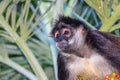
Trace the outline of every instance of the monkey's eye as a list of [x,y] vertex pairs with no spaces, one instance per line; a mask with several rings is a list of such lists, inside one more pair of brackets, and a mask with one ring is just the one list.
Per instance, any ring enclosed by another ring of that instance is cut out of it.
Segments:
[[62,34],[69,38],[71,36],[71,32],[70,29],[65,28],[62,30]]
[[54,34],[55,38],[59,38],[60,35],[58,31],[54,33],[56,34],[55,35]]
[[70,31],[65,31],[64,33],[65,35],[70,33],[68,32]]

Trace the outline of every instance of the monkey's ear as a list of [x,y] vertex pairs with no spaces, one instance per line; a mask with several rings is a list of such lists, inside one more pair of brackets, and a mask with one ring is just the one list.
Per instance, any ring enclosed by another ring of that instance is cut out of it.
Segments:
[[85,25],[81,25],[79,26],[79,30],[84,36],[88,31],[89,29],[85,27],[83,26]]

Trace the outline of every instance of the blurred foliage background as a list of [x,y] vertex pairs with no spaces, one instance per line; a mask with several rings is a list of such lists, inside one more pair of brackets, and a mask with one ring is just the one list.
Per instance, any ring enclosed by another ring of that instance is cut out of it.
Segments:
[[58,80],[57,75],[57,65],[56,61],[57,55],[57,51],[54,44],[55,44],[52,38],[48,37],[56,19],[57,19],[59,14],[63,14],[67,16],[81,20],[87,24],[87,25],[93,29],[95,29],[106,32],[112,32],[113,34],[120,35],[120,30],[119,32],[120,24],[120,0],[0,0],[0,80]]

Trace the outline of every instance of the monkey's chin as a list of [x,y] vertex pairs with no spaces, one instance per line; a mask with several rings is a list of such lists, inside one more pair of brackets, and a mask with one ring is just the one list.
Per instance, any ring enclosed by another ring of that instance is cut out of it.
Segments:
[[63,47],[58,47],[57,45],[57,49],[61,52],[63,52],[67,53],[69,51],[67,49]]
[[71,54],[75,52],[74,50],[70,49],[68,48],[70,47],[63,47],[61,48],[57,47],[57,48],[60,52],[69,53],[70,54],[71,52]]
[[67,50],[63,47],[57,47],[58,50],[62,52],[66,52]]
[[65,44],[61,43],[63,44],[56,44],[57,48],[60,52],[68,53],[72,53],[76,51],[72,49],[69,44],[63,43]]

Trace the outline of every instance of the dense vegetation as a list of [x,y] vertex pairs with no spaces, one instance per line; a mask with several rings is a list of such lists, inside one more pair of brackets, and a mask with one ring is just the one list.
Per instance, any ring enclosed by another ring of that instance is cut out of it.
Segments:
[[93,29],[97,29],[101,31],[104,31],[111,32],[117,35],[120,35],[119,29],[120,27],[119,18],[120,20],[120,4],[119,0],[0,0],[0,80],[30,80],[28,79],[36,80],[37,78],[40,80],[57,80],[57,67],[56,63],[57,51],[55,47],[53,39],[49,37],[48,36],[50,32],[53,27],[55,19],[59,18],[58,17],[58,14],[63,14],[83,21],[87,24]]

